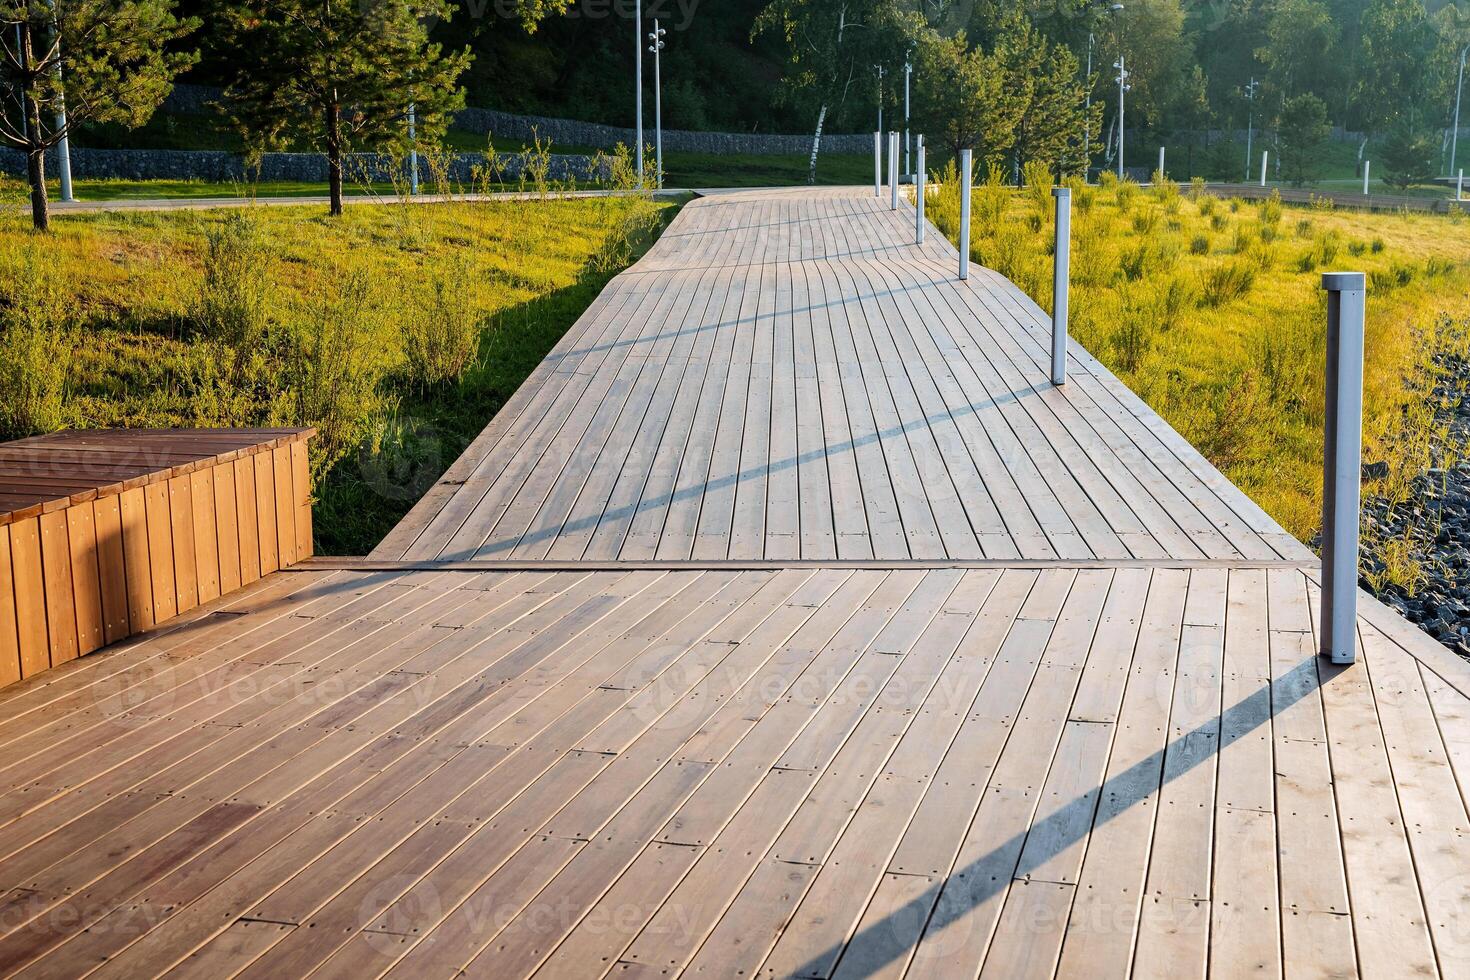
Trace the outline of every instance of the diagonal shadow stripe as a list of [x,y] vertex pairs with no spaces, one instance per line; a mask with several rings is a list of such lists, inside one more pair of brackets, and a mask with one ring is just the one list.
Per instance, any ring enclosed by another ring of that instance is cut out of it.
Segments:
[[[842,943],[833,945],[788,975],[794,977],[827,977],[842,967],[841,955],[851,948],[862,947],[863,972],[842,971],[844,976],[869,977],[916,951],[919,940],[932,937],[959,923],[967,913],[1007,891],[1012,882],[1089,836],[1092,832],[1245,737],[1280,712],[1320,689],[1319,658],[1311,657],[1231,706],[1211,721],[1169,742],[1165,747],[1085,793],[981,857],[956,870],[901,907]],[[1015,862],[1011,874],[992,875],[996,862]],[[1025,855],[1028,840],[1046,841],[1046,847],[1033,848],[1034,856]],[[1342,671],[1322,661],[1320,669],[1329,679]],[[1214,738],[1219,746],[1201,751]],[[983,819],[983,809],[974,819]]]
[[963,415],[978,415],[981,411],[1007,404],[1036,393],[1035,388],[1005,392],[991,399],[952,408],[857,437],[704,481],[675,491],[640,500],[637,504],[615,508],[582,518],[529,530],[518,537],[483,543],[475,549],[464,549],[451,554],[441,552],[439,560],[466,560],[477,555],[499,553],[511,550],[523,543],[543,541],[596,526],[605,521],[635,517],[646,511],[697,497],[775,472],[782,472],[806,463],[812,463],[838,453],[855,452],[858,448],[902,436]]

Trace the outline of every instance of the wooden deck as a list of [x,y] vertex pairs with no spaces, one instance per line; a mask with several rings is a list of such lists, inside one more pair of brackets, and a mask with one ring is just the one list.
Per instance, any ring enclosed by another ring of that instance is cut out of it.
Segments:
[[610,287],[506,409],[371,560],[277,573],[161,632],[0,692],[0,973],[39,977],[946,977],[1470,977],[1470,667],[1380,605],[1365,600],[1360,663],[1337,669],[1315,656],[1316,567],[1296,544],[1082,351],[1062,391],[1044,382],[1044,322],[1029,300],[983,271],[955,284],[946,246],[907,247],[912,212],[887,213],[868,190],[715,194],[687,206],[654,251]]

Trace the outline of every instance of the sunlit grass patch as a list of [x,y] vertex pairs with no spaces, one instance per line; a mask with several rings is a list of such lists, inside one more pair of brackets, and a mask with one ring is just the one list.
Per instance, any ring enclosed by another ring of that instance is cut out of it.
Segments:
[[[1417,409],[1435,351],[1470,332],[1470,276],[1462,257],[1470,253],[1470,224],[1428,214],[1376,214],[1214,198],[1195,185],[1182,195],[1167,188],[1147,189],[1105,174],[1097,187],[1073,187],[1076,210],[1073,223],[1071,333],[1293,534],[1311,541],[1320,521],[1326,302],[1319,285],[1322,270],[1347,268],[1365,271],[1370,283],[1365,390],[1365,459],[1388,461],[1394,472],[1412,472],[1429,424]],[[995,214],[997,189],[987,188],[988,220],[972,234],[973,257],[1011,278],[1046,310],[1051,306],[1052,220],[1035,204],[1040,195],[1012,192],[1004,209]],[[929,215],[953,240],[958,216],[958,193],[947,187],[931,203]]]
[[[643,250],[678,205],[630,196],[614,198],[435,204],[352,204],[335,220],[316,208],[254,206],[222,210],[57,214],[51,235],[33,235],[24,214],[0,211],[0,378],[8,391],[32,392],[0,414],[0,439],[61,427],[313,425],[321,431],[313,444],[318,546],[327,553],[366,553],[495,414],[608,280]],[[65,304],[54,302],[52,282],[64,283]]]

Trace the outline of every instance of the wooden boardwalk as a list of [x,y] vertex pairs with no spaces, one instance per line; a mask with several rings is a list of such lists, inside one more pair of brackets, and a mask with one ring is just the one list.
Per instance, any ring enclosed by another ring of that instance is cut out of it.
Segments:
[[1359,664],[1337,669],[1315,656],[1316,570],[1309,556],[1083,351],[1064,390],[1045,383],[1045,318],[1009,284],[980,270],[959,285],[945,243],[910,247],[912,211],[888,212],[867,190],[716,193],[686,206],[654,251],[615,281],[463,458],[368,562],[324,562],[276,574],[164,631],[0,692],[0,973],[39,977],[960,977],[1470,977],[1470,667],[1380,605],[1365,600]]

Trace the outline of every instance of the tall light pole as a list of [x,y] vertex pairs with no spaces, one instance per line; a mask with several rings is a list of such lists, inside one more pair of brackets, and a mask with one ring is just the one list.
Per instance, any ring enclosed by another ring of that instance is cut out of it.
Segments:
[[1460,109],[1467,55],[1470,55],[1470,44],[1466,44],[1462,51],[1460,56],[1453,125],[1451,136],[1449,173],[1452,177],[1456,172],[1456,153],[1459,135]]
[[1084,142],[1084,172],[1083,177],[1084,183],[1088,178],[1090,167],[1091,150],[1090,143],[1090,117],[1091,96],[1093,85],[1093,56],[1094,34],[1089,31],[1086,64],[1086,73],[1087,85],[1085,93]]
[[910,112],[910,89],[912,70],[912,65],[910,59],[912,51],[906,57],[904,69],[905,74],[904,87],[904,173],[912,173],[910,163],[911,159]]
[[644,178],[643,92],[643,39],[641,27],[641,8],[642,0],[635,0],[635,77],[636,147],[635,164],[638,182],[641,188]]
[[666,45],[662,38],[667,32],[659,26],[659,21],[655,18],[653,31],[648,36],[650,43],[649,50],[654,56],[655,92],[655,137],[656,159],[656,186],[662,189],[663,183],[662,135],[661,110],[661,52]]
[[1119,57],[1114,66],[1118,72],[1117,76],[1119,105],[1118,114],[1118,154],[1117,173],[1120,180],[1125,176],[1124,151],[1125,98],[1130,86],[1126,83],[1129,76],[1125,66],[1125,59],[1120,49]]
[[53,13],[52,20],[52,30],[57,52],[56,73],[57,89],[57,99],[55,117],[55,124],[61,135],[57,143],[58,175],[61,201],[70,202],[74,200],[72,185],[72,179],[65,97],[62,82],[62,64],[58,22],[55,17],[55,1],[50,4]]
[[410,196],[417,196],[419,192],[419,163],[416,139],[416,113],[415,104],[410,102],[407,115],[408,135],[411,147],[410,154]]
[[1245,171],[1245,180],[1249,182],[1252,157],[1253,125],[1253,116],[1254,98],[1260,83],[1252,77],[1244,90],[1248,103],[1248,126]]
[[875,66],[877,73],[878,88],[877,101],[877,131],[883,133],[883,85],[884,69],[883,65],[879,64]]
[[1120,16],[1125,6],[1120,2],[1114,2],[1109,8],[1114,18],[1118,52],[1118,57],[1114,66],[1117,70],[1118,96],[1119,100],[1118,113],[1118,152],[1117,173],[1120,180],[1125,176],[1124,147],[1125,143],[1125,105],[1126,93],[1129,89],[1127,82],[1128,76],[1123,48],[1123,36]]

